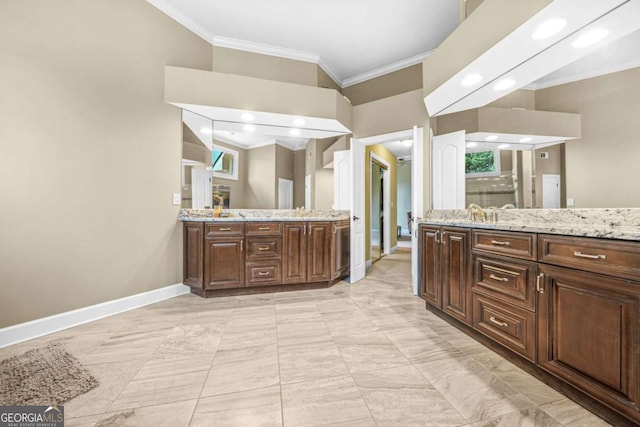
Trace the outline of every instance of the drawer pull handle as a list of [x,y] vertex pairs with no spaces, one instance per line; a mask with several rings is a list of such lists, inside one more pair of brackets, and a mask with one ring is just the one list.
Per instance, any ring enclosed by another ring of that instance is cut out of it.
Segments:
[[544,293],[544,289],[541,284],[541,281],[544,277],[544,273],[540,273],[536,278],[536,290],[540,293]]
[[262,227],[257,228],[262,231],[267,230],[268,230],[271,228],[267,226],[268,227],[264,227],[264,226]]
[[606,256],[604,255],[599,254],[595,255],[588,254],[584,254],[579,251],[574,251],[574,256],[577,257],[592,259],[596,260],[601,259],[606,259]]
[[231,231],[231,228],[219,228],[219,231]]
[[267,251],[271,248],[267,247],[259,247],[258,250],[261,251]]
[[510,246],[510,242],[506,241],[501,241],[493,240],[492,239],[491,244],[501,246]]
[[265,271],[258,272],[258,275],[261,276],[268,276],[269,274],[270,273],[266,271]]
[[499,281],[505,282],[510,280],[509,279],[505,277],[500,277],[493,274],[490,274],[489,277],[494,280]]
[[488,319],[493,323],[503,327],[507,327],[508,325],[508,323],[501,321],[492,316]]

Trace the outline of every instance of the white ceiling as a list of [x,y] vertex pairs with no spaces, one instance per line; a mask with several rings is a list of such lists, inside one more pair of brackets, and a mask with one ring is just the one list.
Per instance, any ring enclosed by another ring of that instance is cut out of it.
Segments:
[[457,0],[236,0],[232,1],[216,0],[147,0],[152,4],[185,26],[213,44],[272,54],[319,63],[339,84],[345,86],[421,62],[429,51],[434,50],[458,25]]
[[397,158],[404,157],[402,158],[410,157],[412,149],[411,145],[407,146],[403,144],[403,141],[397,140],[395,141],[387,142],[383,144],[385,148],[392,152]]

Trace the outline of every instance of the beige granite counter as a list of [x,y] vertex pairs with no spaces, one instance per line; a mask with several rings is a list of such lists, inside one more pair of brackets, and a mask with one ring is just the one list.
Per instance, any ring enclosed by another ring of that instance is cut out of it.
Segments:
[[640,208],[606,208],[604,209],[496,209],[497,215],[497,221],[472,221],[469,212],[465,210],[435,210],[427,211],[421,223],[426,224],[459,226],[475,228],[555,234],[628,240],[640,241]]
[[217,222],[252,221],[327,221],[348,220],[350,217],[350,211],[346,210],[316,210],[294,209],[225,209],[223,212],[230,215],[227,217],[213,217],[214,209],[180,209],[179,220],[185,222]]

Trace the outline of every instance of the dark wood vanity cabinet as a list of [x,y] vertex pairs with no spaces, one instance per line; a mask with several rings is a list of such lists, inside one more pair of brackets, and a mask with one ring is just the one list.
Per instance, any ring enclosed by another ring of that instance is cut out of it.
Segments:
[[192,292],[202,296],[224,295],[243,293],[266,292],[298,287],[326,287],[348,275],[350,267],[349,225],[347,221],[301,221],[227,222],[223,221],[211,223],[184,222],[184,283],[192,288]]
[[421,294],[426,301],[464,323],[472,324],[471,309],[472,302],[470,289],[471,283],[471,254],[470,250],[471,234],[471,229],[452,227],[432,227],[424,226],[420,228],[421,250],[421,258],[424,262],[420,275],[420,282]]
[[[461,321],[462,313],[472,316],[472,329],[509,350],[528,360],[540,377],[565,384],[560,389],[577,390],[600,403],[599,410],[606,411],[620,424],[620,414],[640,425],[640,243],[619,240],[478,229],[468,230],[428,225],[420,225],[420,295],[432,306],[454,319]],[[466,288],[461,285],[464,242],[471,233],[472,285]],[[464,298],[460,292],[466,292],[472,299],[472,306],[465,311],[461,309]]]

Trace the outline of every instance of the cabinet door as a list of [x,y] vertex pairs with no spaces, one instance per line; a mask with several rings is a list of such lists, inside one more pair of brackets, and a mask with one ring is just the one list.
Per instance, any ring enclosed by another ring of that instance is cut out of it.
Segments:
[[332,279],[348,275],[350,268],[350,226],[349,221],[341,221],[333,224],[332,227],[333,240],[332,251]]
[[443,228],[441,236],[442,259],[443,263],[442,278],[442,310],[461,321],[470,325],[472,324],[472,315],[471,273],[471,258],[470,243],[471,231],[467,229]]
[[538,294],[538,363],[544,369],[612,406],[638,417],[639,393],[640,382],[639,377],[640,356],[638,350],[638,340],[640,317],[640,283],[572,270],[567,268],[539,265],[543,286]]
[[307,228],[308,232],[307,253],[307,281],[312,282],[327,281],[330,279],[331,265],[330,259],[331,249],[331,222],[309,222]]
[[205,239],[204,257],[205,259],[205,289],[219,289],[244,287],[244,273],[245,269],[244,260],[244,238],[234,237],[235,238],[217,239]]
[[422,298],[432,305],[442,308],[441,282],[441,277],[440,273],[441,265],[440,261],[441,255],[439,240],[440,231],[439,227],[420,226],[419,247],[420,252],[419,257],[420,264],[419,279],[419,293]]
[[306,223],[290,222],[284,223],[282,267],[283,265],[282,278],[282,282],[286,284],[301,283],[306,282],[307,260],[307,246]]
[[184,278],[183,283],[186,285],[203,289],[203,244],[204,224],[196,222],[185,222],[183,233],[183,270]]

